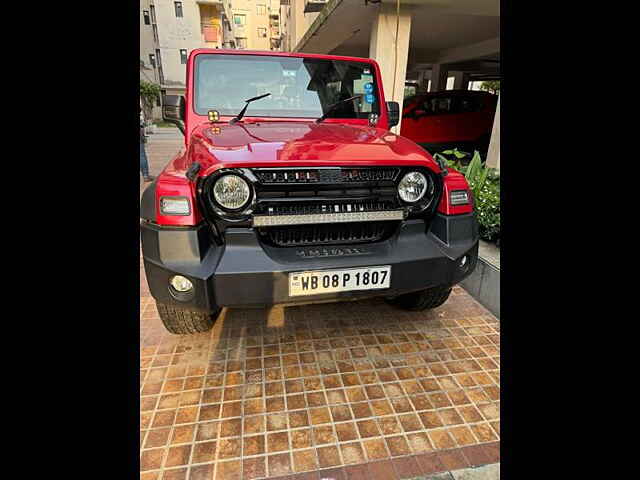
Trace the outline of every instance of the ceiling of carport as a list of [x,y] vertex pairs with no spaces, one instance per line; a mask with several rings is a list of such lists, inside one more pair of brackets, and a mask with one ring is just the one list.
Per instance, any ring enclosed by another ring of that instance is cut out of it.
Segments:
[[[485,54],[481,56],[486,58],[489,51],[494,60],[499,58],[500,13],[499,0],[401,0],[401,5],[411,10],[412,20],[408,72],[429,68],[432,63],[438,63],[443,59],[456,65],[456,69],[463,71],[473,71],[486,69],[488,73],[495,72],[497,64],[464,63],[468,60],[481,58],[477,55],[465,60],[465,46],[472,45],[485,46],[477,51]],[[298,47],[305,52],[327,53],[365,57],[369,57],[369,44],[372,26],[380,6],[364,0],[336,0],[328,2],[336,7],[328,17],[316,25],[313,34],[302,39]],[[382,0],[386,3],[395,5],[395,0]]]

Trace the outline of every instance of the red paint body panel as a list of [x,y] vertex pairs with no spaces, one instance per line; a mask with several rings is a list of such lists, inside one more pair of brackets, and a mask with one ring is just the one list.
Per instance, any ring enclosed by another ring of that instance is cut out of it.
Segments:
[[472,195],[469,189],[466,179],[463,174],[454,169],[448,168],[448,173],[444,178],[444,191],[439,205],[438,206],[438,212],[447,215],[456,215],[470,213],[473,211],[473,199],[471,199],[471,203],[467,205],[457,205],[453,206],[449,204],[450,192],[456,190],[468,190],[470,198]]
[[[191,226],[196,225],[202,221],[202,216],[195,202],[196,194],[195,189],[195,185],[186,178],[185,173],[188,167],[187,162],[187,158],[184,147],[165,168],[158,178],[156,189],[156,201],[157,223],[161,225],[186,226]],[[161,214],[160,205],[160,198],[164,196],[182,196],[190,199],[191,207],[191,214],[187,216],[166,216]]]
[[[403,118],[401,128],[401,134],[417,143],[440,143],[473,142],[486,135],[491,133],[497,102],[497,96],[485,92],[473,91],[446,91],[429,94],[423,94],[406,100],[403,106]],[[415,110],[423,108],[424,103],[435,98],[450,98],[455,99],[463,96],[473,98],[482,104],[478,111],[459,113],[434,113],[416,118],[406,115]]]
[[193,130],[190,149],[193,160],[201,163],[200,176],[207,176],[220,167],[259,166],[279,167],[284,166],[379,165],[414,165],[425,166],[435,171],[440,169],[429,154],[411,142],[384,129],[335,123],[291,122],[261,122],[251,124],[221,125],[217,128],[221,133],[214,133],[209,125],[203,125]]
[[[158,214],[157,222],[162,225],[182,226],[195,225],[203,220],[195,202],[195,185],[184,176],[194,162],[200,163],[199,177],[206,176],[220,168],[247,167],[314,166],[396,165],[401,166],[422,166],[439,173],[439,167],[430,154],[410,140],[394,134],[387,129],[388,119],[379,67],[374,60],[350,57],[272,52],[262,52],[197,49],[191,52],[187,66],[187,84],[185,130],[185,146],[164,169],[157,179],[156,194],[158,213],[160,196],[188,196],[192,202],[191,216],[165,216]],[[222,53],[238,55],[259,55],[304,57],[369,62],[376,74],[380,107],[379,127],[370,127],[366,119],[328,119],[319,124],[309,119],[267,119],[248,116],[234,126],[227,123],[232,117],[222,117],[220,122],[211,124],[206,117],[195,113],[193,109],[193,63],[196,56],[203,53]],[[445,184],[454,189],[463,184],[467,189],[464,177],[452,171],[445,179]],[[441,203],[439,210],[449,214],[463,213],[464,207],[452,207]]]

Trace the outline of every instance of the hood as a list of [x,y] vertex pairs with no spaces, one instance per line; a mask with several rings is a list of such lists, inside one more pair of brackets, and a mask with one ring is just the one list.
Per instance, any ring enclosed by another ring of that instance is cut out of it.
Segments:
[[195,128],[190,142],[191,158],[202,165],[200,175],[207,175],[218,168],[227,167],[259,166],[272,167],[291,165],[302,166],[372,164],[422,165],[438,169],[431,156],[423,149],[411,141],[388,131],[374,127],[333,123],[297,122],[257,122],[234,124],[205,124]]

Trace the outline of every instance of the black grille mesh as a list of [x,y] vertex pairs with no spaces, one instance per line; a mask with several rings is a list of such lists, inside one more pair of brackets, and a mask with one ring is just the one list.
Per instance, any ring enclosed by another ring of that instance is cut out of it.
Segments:
[[276,227],[265,229],[262,233],[273,245],[280,246],[318,245],[337,244],[350,244],[379,241],[389,235],[397,226],[397,222],[390,222],[370,222],[335,224]]
[[[400,207],[397,192],[396,182],[401,169],[396,167],[304,168],[259,168],[251,170],[258,180],[256,191],[257,205],[253,213],[263,215],[296,215],[332,213],[369,212],[394,210]],[[388,238],[397,227],[398,221],[348,222],[347,223],[270,227],[261,227],[259,232],[263,240],[275,246],[329,245],[367,243],[379,241]]]

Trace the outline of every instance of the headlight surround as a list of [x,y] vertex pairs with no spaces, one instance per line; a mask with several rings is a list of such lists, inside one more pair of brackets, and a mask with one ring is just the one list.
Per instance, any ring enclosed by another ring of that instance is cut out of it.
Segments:
[[425,175],[417,171],[411,171],[404,175],[398,185],[398,192],[400,197],[404,202],[411,203],[415,203],[424,197],[424,196],[429,184]]
[[239,175],[231,174],[226,174],[217,179],[213,186],[213,196],[217,204],[224,209],[232,211],[236,211],[247,205],[251,197],[251,190],[246,180]]

